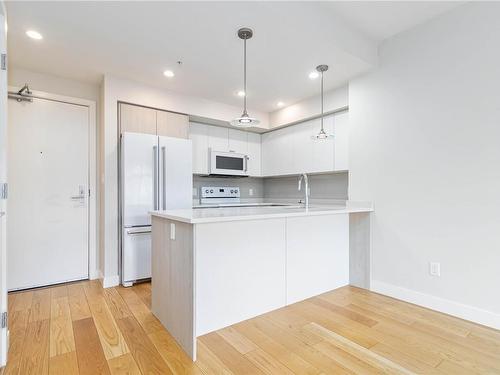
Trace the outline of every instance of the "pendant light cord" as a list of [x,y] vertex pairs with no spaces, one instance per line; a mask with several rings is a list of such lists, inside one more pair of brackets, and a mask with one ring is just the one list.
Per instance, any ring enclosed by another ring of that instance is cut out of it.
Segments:
[[321,130],[324,131],[323,118],[324,120],[324,95],[323,80],[323,76],[324,72],[322,70],[321,72]]
[[244,115],[247,115],[247,103],[246,105],[247,97],[246,99],[247,95],[246,82],[247,80],[246,75],[247,71],[246,66],[247,57],[246,52],[246,46],[247,38],[245,34],[244,41]]

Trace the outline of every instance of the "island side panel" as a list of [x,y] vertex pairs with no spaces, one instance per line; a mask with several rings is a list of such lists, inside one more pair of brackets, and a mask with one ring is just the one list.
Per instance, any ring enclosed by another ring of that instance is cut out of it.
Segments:
[[196,361],[196,354],[194,282],[194,260],[193,237],[193,225],[171,220],[153,217],[153,227],[152,288],[152,311],[177,342],[192,359]]
[[349,262],[350,270],[350,285],[366,289],[370,289],[371,268],[371,216],[369,212],[367,213],[350,213],[350,258]]
[[198,336],[236,323],[284,306],[286,289],[285,270],[286,257],[285,236],[285,218],[200,224],[195,224],[196,272],[196,332]]
[[294,217],[287,218],[287,304],[291,304],[349,284],[349,219],[348,214],[335,214],[337,215]]

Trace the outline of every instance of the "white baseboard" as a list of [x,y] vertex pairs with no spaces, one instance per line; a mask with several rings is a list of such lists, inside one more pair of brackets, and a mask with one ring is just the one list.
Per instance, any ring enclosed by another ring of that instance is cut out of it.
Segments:
[[500,314],[456,302],[409,289],[404,288],[376,280],[371,280],[371,285],[370,290],[382,294],[398,299],[418,305],[447,314],[496,329],[500,329]]
[[101,278],[102,274],[99,270],[91,270],[89,273],[89,279],[92,280],[99,279]]
[[103,288],[106,288],[118,286],[120,280],[119,275],[112,275],[114,276],[104,277],[102,278],[102,282]]

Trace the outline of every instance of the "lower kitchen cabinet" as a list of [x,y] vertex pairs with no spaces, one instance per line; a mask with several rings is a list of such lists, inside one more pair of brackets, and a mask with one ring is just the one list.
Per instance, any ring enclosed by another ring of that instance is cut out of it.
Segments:
[[287,272],[286,297],[287,305],[303,300],[312,296],[321,294],[345,285],[349,284],[349,215],[332,215],[323,216],[287,218],[286,229],[286,268]]

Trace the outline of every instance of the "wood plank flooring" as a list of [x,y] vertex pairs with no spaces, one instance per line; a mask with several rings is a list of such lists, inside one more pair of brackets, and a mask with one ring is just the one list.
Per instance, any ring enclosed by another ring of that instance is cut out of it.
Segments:
[[150,311],[151,287],[149,283],[140,284],[128,289],[120,287],[103,289],[98,281],[85,281],[48,288],[9,294],[10,332],[10,351],[8,364],[0,373],[4,375],[59,374],[63,375],[132,374],[195,374],[199,375],[282,374],[320,375],[333,374],[500,374],[500,332],[423,308],[353,287],[344,287],[203,336],[198,339],[198,359],[195,364],[190,360]]

